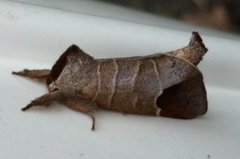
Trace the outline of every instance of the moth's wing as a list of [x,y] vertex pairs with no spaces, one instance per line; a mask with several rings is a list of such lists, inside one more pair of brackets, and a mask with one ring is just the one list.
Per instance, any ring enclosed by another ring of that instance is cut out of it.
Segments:
[[200,71],[199,73],[178,84],[172,86],[164,90],[162,95],[158,97],[157,103],[158,107],[162,108],[161,109],[161,113],[160,114],[161,116],[177,118],[188,119],[193,118],[206,113],[208,108],[207,107],[207,98],[206,91],[203,80],[203,77]]
[[78,58],[82,60],[83,61],[88,60],[92,60],[93,58],[89,55],[87,54],[83,51],[77,46],[76,45],[72,45],[63,53],[55,63],[52,68],[50,74],[50,76],[47,81],[48,86],[52,81],[54,81],[58,78],[61,73],[63,69],[66,65],[68,61],[69,58],[76,59]]

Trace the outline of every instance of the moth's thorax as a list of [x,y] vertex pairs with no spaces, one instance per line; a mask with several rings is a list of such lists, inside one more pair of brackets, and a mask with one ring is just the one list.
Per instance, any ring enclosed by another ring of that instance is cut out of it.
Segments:
[[94,94],[93,90],[95,90],[96,84],[95,80],[94,80],[96,73],[96,69],[97,69],[95,61],[90,61],[86,63],[86,61],[76,60],[68,63],[67,63],[59,76],[55,82],[55,85],[60,89],[68,93],[76,93],[83,97],[90,98],[94,96],[93,94]]

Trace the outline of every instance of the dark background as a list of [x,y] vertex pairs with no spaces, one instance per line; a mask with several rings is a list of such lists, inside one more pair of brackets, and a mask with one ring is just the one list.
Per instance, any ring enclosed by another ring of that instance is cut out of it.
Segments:
[[185,21],[191,23],[199,24],[199,25],[211,27],[222,30],[236,33],[240,33],[240,0],[100,0],[103,1],[113,3],[140,10],[142,10],[154,14],[173,18]]

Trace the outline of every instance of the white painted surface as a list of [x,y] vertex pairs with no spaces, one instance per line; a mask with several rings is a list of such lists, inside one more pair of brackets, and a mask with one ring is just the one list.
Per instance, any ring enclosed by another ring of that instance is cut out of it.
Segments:
[[109,19],[121,20],[141,24],[145,24],[158,27],[181,31],[186,32],[190,32],[193,30],[197,30],[201,32],[205,32],[206,34],[218,37],[222,37],[235,40],[239,39],[239,37],[233,34],[226,33],[219,31],[214,30],[210,28],[204,28],[197,25],[185,23],[181,21],[175,19],[169,19],[165,17],[156,16],[156,15],[135,10],[128,8],[124,8],[120,6],[96,0],[33,0],[8,0],[18,2],[34,5],[61,10],[72,12],[100,17],[105,17]]
[[208,93],[209,111],[205,116],[192,120],[180,120],[147,116],[123,115],[119,113],[99,110],[96,114],[97,123],[95,132],[91,132],[91,119],[83,114],[73,111],[61,105],[57,104],[45,109],[37,109],[24,113],[19,110],[30,101],[46,92],[46,88],[38,82],[10,75],[12,70],[20,70],[24,68],[49,68],[67,47],[73,43],[77,44],[84,50],[95,57],[112,57],[142,55],[159,52],[164,52],[184,46],[188,43],[191,33],[146,25],[64,11],[5,1],[0,1],[0,71],[1,75],[0,86],[0,158],[17,158],[21,159],[30,158],[68,159],[85,158],[144,158],[197,159],[209,158],[224,159],[238,159],[240,155],[240,124],[239,120],[240,114],[239,102],[240,92],[239,53],[240,47],[239,36],[231,40],[207,35],[204,29],[200,32],[209,51],[200,66],[204,74]]

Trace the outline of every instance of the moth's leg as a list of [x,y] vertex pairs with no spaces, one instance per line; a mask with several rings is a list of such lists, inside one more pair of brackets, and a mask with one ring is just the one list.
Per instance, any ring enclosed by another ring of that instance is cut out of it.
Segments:
[[58,100],[62,98],[62,97],[61,93],[57,91],[55,91],[53,92],[47,93],[39,97],[32,101],[26,106],[23,109],[22,107],[22,111],[25,111],[33,107],[38,106],[48,106],[54,101],[60,101]]
[[48,69],[36,70],[32,70],[24,69],[23,71],[19,71],[17,72],[13,71],[12,74],[21,76],[28,77],[33,79],[37,79],[46,78],[50,75],[50,70]]
[[62,103],[69,107],[69,108],[73,109],[77,111],[79,111],[86,114],[90,116],[92,120],[92,126],[91,130],[95,130],[95,120],[94,113],[97,107],[96,103],[94,101],[80,98],[78,97],[71,97],[66,100],[61,102]]

